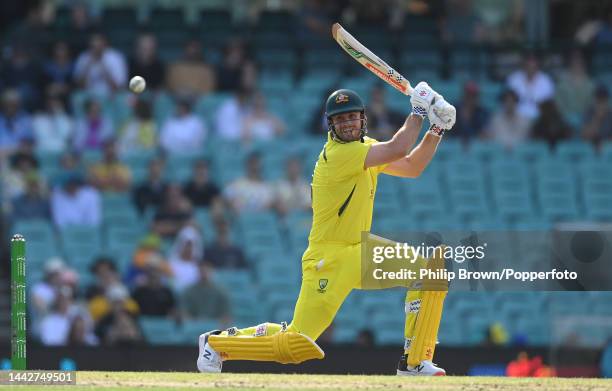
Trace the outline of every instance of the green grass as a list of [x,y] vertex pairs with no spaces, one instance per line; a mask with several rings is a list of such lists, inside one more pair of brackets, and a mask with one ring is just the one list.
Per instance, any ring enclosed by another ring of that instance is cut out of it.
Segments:
[[[249,374],[207,374],[172,372],[77,372],[77,386],[53,386],[51,390],[107,390],[111,389],[132,390],[140,390],[144,388],[167,389],[227,390],[231,389],[250,390],[346,390],[352,391],[401,389],[410,390],[453,390],[472,391],[495,390],[503,391],[526,390],[532,391],[559,390],[584,390],[595,391],[612,389],[612,381],[601,379],[570,379],[550,378],[546,379],[489,377],[437,377],[433,378],[417,377],[334,375]],[[17,390],[40,390],[42,387],[18,386]]]

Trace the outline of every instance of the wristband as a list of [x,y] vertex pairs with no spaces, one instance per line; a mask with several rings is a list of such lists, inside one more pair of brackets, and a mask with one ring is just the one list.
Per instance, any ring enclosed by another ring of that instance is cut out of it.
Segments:
[[439,127],[440,126],[435,125],[431,125],[428,131],[428,133],[438,137],[442,137],[444,134],[446,130]]

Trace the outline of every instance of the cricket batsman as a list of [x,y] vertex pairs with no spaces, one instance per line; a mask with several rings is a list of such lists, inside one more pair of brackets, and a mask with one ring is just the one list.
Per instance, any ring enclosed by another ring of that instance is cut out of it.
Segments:
[[[266,323],[242,329],[215,330],[200,335],[197,367],[200,372],[220,372],[224,360],[249,360],[297,363],[312,359],[323,359],[324,353],[315,341],[332,322],[339,308],[352,289],[361,289],[361,231],[370,231],[378,174],[383,173],[389,175],[410,178],[417,178],[429,164],[445,131],[451,129],[456,119],[456,109],[424,81],[415,87],[411,97],[412,111],[401,127],[389,141],[380,142],[367,136],[367,120],[363,101],[354,91],[343,89],[333,92],[326,101],[326,116],[328,124],[328,137],[315,166],[312,182],[313,223],[309,237],[309,245],[302,257],[302,283],[291,324]],[[406,299],[405,347],[397,368],[397,375],[419,375],[424,376],[445,375],[445,371],[432,362],[446,289],[427,290],[424,282],[423,289],[408,291]],[[413,148],[426,115],[431,125],[419,144]]]

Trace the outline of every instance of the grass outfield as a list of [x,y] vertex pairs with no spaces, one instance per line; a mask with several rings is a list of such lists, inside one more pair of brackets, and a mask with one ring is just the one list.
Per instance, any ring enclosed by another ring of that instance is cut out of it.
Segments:
[[[496,390],[527,390],[531,391],[560,390],[588,390],[592,391],[612,389],[612,381],[603,379],[572,379],[550,378],[546,379],[487,377],[419,377],[332,375],[304,375],[252,374],[206,374],[175,372],[77,372],[77,386],[53,386],[51,390],[106,390],[110,389],[133,390],[142,390],[143,388],[170,389],[228,390],[232,389],[251,390],[384,390],[395,389],[418,390],[458,390],[473,391]],[[40,390],[42,387],[18,386],[17,390]]]

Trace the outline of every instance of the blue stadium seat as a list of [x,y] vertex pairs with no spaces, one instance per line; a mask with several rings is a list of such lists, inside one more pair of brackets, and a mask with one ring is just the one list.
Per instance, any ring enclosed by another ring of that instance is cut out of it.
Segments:
[[53,228],[49,222],[44,220],[25,220],[15,223],[11,231],[14,233],[22,234],[26,240],[26,263],[28,281],[37,281],[42,277],[44,264],[49,258],[54,257],[63,256],[58,245]]
[[199,335],[209,331],[222,328],[219,321],[208,319],[191,319],[183,322],[179,330],[173,330],[171,334],[178,334],[178,338],[173,336],[168,339],[171,339],[165,342],[169,344],[182,343],[190,345],[196,344],[199,340]]
[[270,98],[277,96],[284,98],[293,92],[294,86],[293,75],[290,69],[276,69],[274,70],[262,71],[259,76],[259,87],[260,89],[268,99],[268,106],[270,106]]
[[111,225],[106,228],[106,247],[108,250],[113,252],[124,249],[127,244],[133,247],[137,246],[140,241],[146,233],[145,227],[138,225]]
[[501,155],[502,156],[506,156],[506,152],[501,144],[492,142],[485,142],[476,140],[472,140],[469,149],[469,154],[484,162],[489,162],[495,159],[499,159]]
[[413,219],[424,220],[440,217],[445,217],[447,208],[442,197],[442,191],[438,175],[432,170],[429,174],[422,175],[417,182],[408,181],[402,188],[404,192],[404,204],[410,205],[410,214]]
[[[264,73],[273,74],[276,70],[282,74],[287,73],[291,74],[297,63],[297,57],[293,50],[284,48],[263,48],[256,51],[255,58],[260,67]],[[259,41],[264,41],[265,37],[258,37]],[[275,34],[277,41],[278,43],[278,34]]]
[[325,97],[323,96],[327,91],[327,90],[335,85],[339,82],[340,76],[339,72],[336,72],[328,70],[311,70],[311,71],[304,74],[304,75],[298,84],[298,89],[301,93],[296,94],[296,97],[305,95],[310,97],[311,99],[315,99],[318,104],[323,105]]
[[541,160],[547,159],[551,156],[551,152],[549,147],[546,143],[539,141],[531,141],[519,144],[515,147],[513,151],[513,155],[519,160],[525,163],[530,163],[537,162]]
[[604,142],[601,146],[601,159],[606,162],[611,163],[612,161],[612,141],[606,141],[608,142]]
[[61,229],[60,234],[63,252],[71,264],[75,267],[80,268],[84,268],[86,264],[89,264],[93,258],[101,253],[103,248],[100,232],[98,228],[75,226],[69,226]]
[[595,155],[594,150],[591,144],[582,141],[572,140],[567,141],[560,141],[556,147],[555,156],[564,161],[570,162],[572,164],[593,159]]
[[140,316],[139,322],[145,339],[148,343],[155,345],[160,345],[175,344],[183,342],[183,338],[179,332],[177,324],[173,321],[166,318]]
[[438,338],[441,344],[445,346],[459,346],[463,344],[463,340],[466,334],[466,328],[457,326],[463,325],[463,319],[460,319],[451,312],[445,309],[441,321],[439,329]]
[[342,69],[348,62],[349,57],[344,53],[333,48],[325,49],[327,48],[320,48],[310,49],[306,48],[302,58],[304,68],[309,72],[316,71],[323,71],[331,69]]
[[218,284],[222,286],[226,289],[231,291],[240,290],[247,288],[251,286],[252,282],[250,271],[246,270],[227,270],[219,269],[214,272],[214,281]]
[[334,327],[332,337],[333,342],[336,344],[351,344],[355,343],[358,335],[359,331],[358,329],[349,324],[345,324],[339,325],[334,322]]
[[580,215],[577,204],[577,191],[576,179],[571,166],[569,163],[552,160],[542,162],[536,167],[537,179],[537,189],[539,204],[543,216],[551,221],[565,221],[574,219]]
[[460,141],[453,138],[449,138],[439,145],[434,159],[442,162],[454,159],[459,156],[463,156],[463,147]]
[[[174,114],[175,110],[175,106],[174,102],[169,94],[162,92],[157,95],[154,101],[153,107],[154,117],[157,124],[161,127],[168,118]],[[199,114],[197,102],[196,104],[196,112]]]
[[200,116],[204,118],[207,123],[211,127],[215,125],[216,115],[217,111],[220,107],[226,100],[230,98],[230,94],[226,93],[218,93],[211,93],[201,96],[197,101],[194,107],[194,111]]

